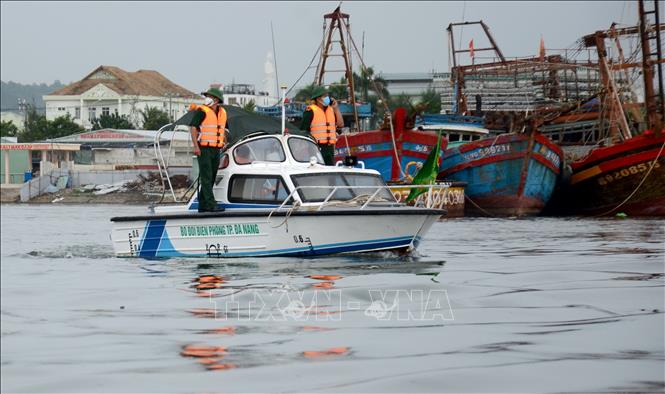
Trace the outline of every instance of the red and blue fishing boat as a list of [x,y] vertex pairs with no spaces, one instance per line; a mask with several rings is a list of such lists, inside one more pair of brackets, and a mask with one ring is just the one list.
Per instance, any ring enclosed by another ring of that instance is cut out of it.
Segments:
[[597,148],[591,151],[588,156],[571,164],[573,172],[566,193],[564,212],[591,215],[612,215],[623,212],[629,216],[665,216],[665,129],[659,133],[649,131],[612,146]]
[[443,178],[466,182],[467,186],[465,193],[468,202],[465,206],[465,215],[519,216],[539,214],[550,199],[561,173],[563,153],[559,147],[546,137],[535,130],[527,134],[516,133],[500,134],[495,137],[467,143],[446,150],[440,167],[439,178]]
[[[406,121],[406,112],[403,108],[399,108],[394,111],[393,118],[393,131],[388,128],[344,134],[339,136],[335,149],[335,161],[343,161],[345,156],[354,156],[364,163],[365,167],[379,171],[386,182],[399,182],[414,176],[431,151],[437,144],[438,133],[431,131],[414,129],[405,127]],[[447,145],[447,140],[442,137],[441,148],[441,156]]]

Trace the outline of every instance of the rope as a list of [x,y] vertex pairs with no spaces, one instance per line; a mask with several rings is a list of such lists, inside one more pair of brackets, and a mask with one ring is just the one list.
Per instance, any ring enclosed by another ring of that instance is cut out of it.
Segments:
[[[292,207],[288,209],[284,219],[281,223],[276,226],[270,226],[273,228],[277,228],[283,226],[281,225],[286,225],[286,231],[288,234],[288,220],[293,212],[294,211],[298,209],[301,205],[300,201],[296,200],[294,200]],[[270,221],[272,214],[277,210],[272,210],[267,219],[269,221]]]
[[344,134],[343,136],[344,136],[347,152],[347,155],[350,156],[351,156],[351,152],[350,147],[348,141],[348,135]]
[[[303,72],[298,78],[291,86],[291,88],[289,88],[285,94],[285,96],[289,96],[288,95],[298,83],[309,69],[310,69],[313,62],[314,61],[321,50],[323,44],[321,43],[317,49],[314,55],[310,61],[310,62]],[[278,104],[280,104],[282,99],[278,100]]]
[[[325,205],[332,206],[340,206],[344,207],[361,205],[367,202],[367,200],[372,196],[369,194],[362,194],[348,200],[344,200],[338,201],[338,200],[330,202]],[[389,199],[379,196],[375,196],[373,201],[382,202],[380,201],[387,202],[395,202]]]
[[496,216],[491,214],[478,205],[469,197],[465,193],[465,199],[466,199],[470,202],[483,213],[490,217],[498,217]]
[[[393,149],[400,173],[402,178],[406,177],[402,167],[400,157],[397,151],[396,142],[392,117],[391,113],[386,101],[373,78],[370,78],[370,82],[372,83],[375,92],[383,104],[384,108],[388,115]],[[367,68],[364,61],[360,55],[354,40],[352,36],[348,35],[353,48],[358,56],[361,64],[361,66],[365,73],[367,73]]]
[[651,163],[649,169],[641,181],[632,193],[618,205],[614,208],[608,211],[598,215],[593,216],[595,217],[604,216],[616,210],[622,206],[630,200],[640,188],[650,174],[662,152],[665,147],[665,140],[660,148],[660,149],[656,157]]

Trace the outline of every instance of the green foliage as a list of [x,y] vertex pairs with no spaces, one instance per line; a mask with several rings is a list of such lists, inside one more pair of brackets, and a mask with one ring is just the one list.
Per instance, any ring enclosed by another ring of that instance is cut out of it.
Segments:
[[73,117],[69,114],[64,116],[60,116],[56,118],[52,121],[48,122],[47,138],[55,138],[69,135],[85,131],[84,128],[75,123]]
[[45,107],[41,96],[50,94],[57,90],[61,89],[65,86],[61,82],[56,80],[53,84],[49,85],[44,83],[38,84],[22,84],[9,81],[9,82],[0,81],[0,106],[3,111],[8,110],[18,110],[18,99],[24,99],[30,104],[34,103],[37,108],[41,108]]
[[419,114],[425,113],[432,114],[437,114],[441,112],[441,98],[440,94],[436,92],[433,88],[428,88],[428,90],[424,93],[416,106]]
[[371,90],[374,94],[382,96],[387,99],[389,97],[389,93],[387,90],[387,83],[382,77],[378,77],[374,74],[374,70],[371,66],[361,70],[360,75],[354,72],[353,76],[354,80],[354,88],[359,94],[362,101],[368,102],[370,97],[369,93]]
[[254,112],[256,107],[254,100],[250,100],[249,102],[242,107],[245,111],[252,112]]
[[1,121],[0,124],[0,137],[15,137],[18,133],[18,127],[11,121]]
[[389,101],[388,105],[391,110],[393,110],[399,107],[402,107],[410,111],[414,109],[413,99],[407,94],[402,93],[398,95],[390,98],[389,97]]
[[142,128],[145,130],[157,130],[166,124],[170,123],[170,119],[167,113],[155,107],[146,107],[146,109],[140,112],[143,119],[143,123]]
[[108,115],[102,115],[94,120],[92,124],[92,130],[96,130],[108,128],[113,129],[135,129],[134,125],[130,122],[128,117],[125,115],[120,115],[115,113]]
[[69,114],[55,118],[53,121],[48,121],[45,115],[39,114],[31,105],[28,109],[25,127],[24,131],[18,135],[19,142],[29,142],[50,139],[83,132],[83,128],[75,122]]
[[306,102],[309,101],[314,89],[316,85],[312,83],[312,84],[306,86],[299,90],[294,97],[294,101],[302,102]]
[[328,91],[331,96],[339,100],[345,100],[349,97],[348,88],[348,83],[346,78],[342,77],[338,83],[339,84],[331,85],[328,89]]

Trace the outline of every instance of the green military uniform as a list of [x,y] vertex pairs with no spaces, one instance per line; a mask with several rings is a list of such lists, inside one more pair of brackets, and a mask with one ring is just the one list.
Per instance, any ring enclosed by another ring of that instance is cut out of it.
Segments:
[[[197,158],[199,169],[199,179],[198,208],[199,212],[224,210],[222,208],[218,208],[216,199],[213,192],[213,188],[219,167],[220,161],[220,155],[222,148],[199,145],[200,154]],[[194,111],[190,126],[199,128],[205,119],[206,115],[204,111],[198,109]],[[218,115],[221,108],[222,94],[218,89],[212,88],[201,94],[211,96],[220,99],[220,104],[215,115]]]
[[[325,165],[334,165],[334,152],[335,146],[331,144],[317,144],[320,150],[324,159]],[[310,128],[314,115],[312,111],[308,106],[304,111],[300,128],[301,130],[311,132]],[[326,89],[320,86],[316,86],[312,92],[311,99],[313,100],[325,94],[326,94]]]
[[[199,210],[205,210],[209,211],[217,208],[217,202],[212,189],[216,178],[220,162],[220,156],[221,148],[200,146],[201,153],[197,158],[199,169],[199,185],[200,185],[198,197]],[[191,125],[195,127],[199,127],[205,118],[205,113],[200,110],[196,110]]]

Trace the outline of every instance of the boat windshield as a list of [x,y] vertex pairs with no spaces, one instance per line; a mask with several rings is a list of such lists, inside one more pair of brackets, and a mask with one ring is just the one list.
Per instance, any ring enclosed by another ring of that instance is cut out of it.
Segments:
[[[383,179],[378,175],[350,173],[321,173],[315,174],[292,175],[291,177],[296,187],[305,187],[298,190],[299,196],[303,202],[323,202],[326,198],[336,186],[343,187],[353,187],[337,189],[330,200],[346,201],[362,195],[372,196],[378,189],[366,186],[385,186]],[[375,197],[376,201],[383,201],[396,202],[394,196],[388,189],[384,188]],[[316,188],[308,188],[308,187],[316,186]]]
[[267,137],[249,141],[243,144],[238,145],[234,150],[234,159],[237,164],[248,164],[255,161],[270,162],[285,162],[285,154],[279,139],[272,137]]
[[324,164],[324,160],[317,146],[311,141],[301,138],[288,138],[288,144],[289,148],[294,159],[299,162],[304,162],[308,163],[311,157],[315,157],[318,164]]

